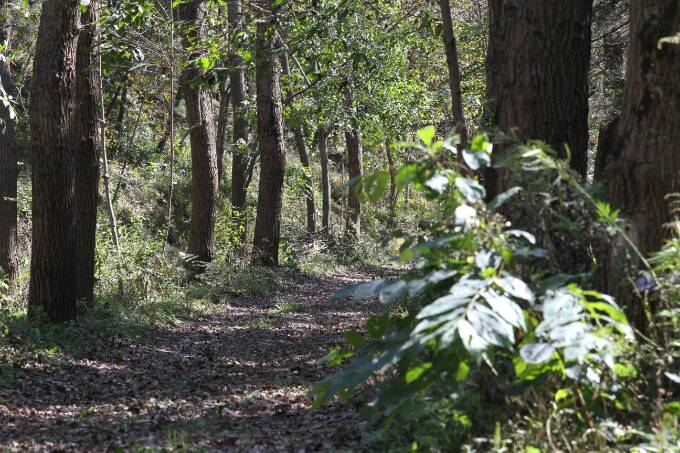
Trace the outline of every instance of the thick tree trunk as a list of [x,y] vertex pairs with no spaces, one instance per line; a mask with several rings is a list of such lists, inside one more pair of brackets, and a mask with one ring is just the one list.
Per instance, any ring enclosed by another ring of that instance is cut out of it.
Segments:
[[329,171],[329,160],[327,144],[328,144],[328,134],[324,127],[319,127],[316,133],[320,158],[321,172],[322,206],[322,231],[326,233],[331,233],[331,187]]
[[609,161],[606,171],[610,195],[616,207],[620,208],[623,216],[631,222],[639,242],[639,248],[644,253],[651,253],[660,249],[669,232],[664,226],[672,219],[667,195],[680,192],[680,128],[677,123],[680,116],[680,84],[677,79],[680,72],[680,45],[660,41],[680,31],[680,2],[664,0],[640,0],[631,2],[631,41],[629,51],[623,116],[621,120],[619,139],[622,144],[621,157]]
[[[212,101],[208,92],[198,84],[199,71],[192,65],[182,71],[182,88],[185,98],[191,148],[192,172],[192,205],[188,249],[188,253],[196,257],[200,262],[205,263],[212,261],[214,254],[214,235],[217,209],[218,187],[218,172]],[[181,6],[180,13],[182,19],[190,28],[183,41],[184,49],[190,49],[193,40],[206,36],[207,27],[206,18],[206,9],[203,0],[193,0],[189,3]]]
[[313,235],[316,231],[316,208],[314,198],[314,189],[312,184],[311,171],[311,164],[306,145],[303,133],[299,128],[296,128],[293,133],[300,160],[307,173],[306,177],[306,181],[308,193],[306,193],[307,226],[307,232]]
[[42,310],[50,321],[65,321],[76,318],[77,280],[77,263],[74,244],[75,221],[74,168],[76,153],[73,147],[72,127],[76,103],[74,96],[76,57],[80,20],[80,0],[46,0],[43,4],[34,59],[32,89],[30,100],[30,126],[32,137],[32,252],[29,297],[29,311],[34,315],[37,310]]
[[76,219],[75,232],[75,257],[77,264],[77,299],[91,304],[94,297],[95,250],[97,215],[97,202],[100,171],[101,135],[101,116],[99,107],[100,95],[100,76],[98,67],[93,58],[93,46],[96,35],[97,14],[96,6],[93,1],[81,16],[80,23],[81,27],[77,46],[75,96],[77,106],[74,113],[73,132],[75,159],[75,169],[74,188]]
[[[260,159],[261,163],[257,213],[253,246],[253,263],[258,265],[277,266],[279,262],[279,249],[283,185],[284,181],[285,163],[281,93],[280,89],[278,59],[274,58],[273,40],[273,17],[262,18],[257,25],[256,65],[257,83],[258,135]],[[262,0],[259,5],[271,15],[274,0]]]
[[[348,130],[345,134],[348,165],[348,173],[350,182],[355,181],[362,176],[362,146],[360,132]],[[357,236],[360,234],[361,210],[361,204],[353,187],[350,187],[348,191],[346,223],[346,234],[350,236]],[[345,101],[347,109],[353,109],[354,105],[354,94],[350,89],[346,89],[345,94]]]
[[[571,167],[585,178],[587,170],[588,127],[588,81],[590,61],[592,0],[489,0],[490,26],[489,53],[487,63],[487,90],[493,124],[503,132],[514,132],[520,140],[539,139],[556,148],[561,156],[566,156],[565,145],[571,150]],[[507,174],[491,170],[486,176],[487,190],[492,197],[507,188]]]
[[458,58],[458,54],[456,38],[454,33],[449,0],[439,0],[442,19],[443,31],[443,37],[449,80],[449,85],[451,94],[452,110],[456,133],[460,136],[461,146],[467,148],[469,141],[469,136],[467,124],[464,112],[461,84],[461,73]]
[[[0,137],[0,267],[12,282],[18,271],[17,240],[17,202],[16,204],[18,170],[17,161],[16,124],[7,107],[0,105],[0,117],[4,124],[4,129]],[[11,96],[15,93],[9,62],[6,56],[9,49],[5,48],[4,57],[0,61],[0,83],[7,94]],[[6,17],[5,22],[0,29],[0,42],[5,43],[9,48],[11,41],[11,17]],[[0,7],[4,12],[8,0],[1,0]]]
[[[249,138],[249,127],[245,109],[246,93],[246,82],[243,67],[244,62],[240,56],[235,52],[230,55],[230,61],[233,68],[230,73],[231,96],[233,115],[233,143],[231,193],[231,208],[242,216],[246,208],[249,154],[248,150]],[[242,17],[242,6],[240,0],[228,0],[228,21],[231,30],[239,30],[243,28]]]

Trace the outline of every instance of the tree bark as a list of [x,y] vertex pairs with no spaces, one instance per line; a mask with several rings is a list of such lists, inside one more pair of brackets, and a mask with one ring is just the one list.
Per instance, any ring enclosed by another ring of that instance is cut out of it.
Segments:
[[229,105],[231,101],[231,94],[230,89],[225,80],[220,85],[220,102],[218,116],[216,136],[216,148],[218,172],[218,180],[221,185],[223,172],[223,163],[225,151],[225,145],[226,133],[228,121]]
[[[9,109],[3,105],[0,105],[0,117],[5,128],[0,135],[0,267],[12,282],[18,273],[17,236],[17,182],[18,174],[17,159],[16,126]],[[0,41],[6,44],[4,56],[0,61],[0,83],[8,96],[13,96],[15,92],[9,61],[6,56],[11,44],[11,17],[7,16],[0,30]],[[8,0],[1,0],[0,7],[4,12]]]
[[469,138],[467,123],[464,112],[461,84],[461,72],[458,59],[458,54],[456,38],[454,33],[449,0],[439,0],[442,19],[443,31],[443,38],[447,64],[451,97],[453,119],[455,124],[455,129],[460,138],[461,145],[464,149],[468,146]]
[[[487,91],[493,124],[503,132],[514,132],[520,140],[539,139],[554,147],[562,158],[566,156],[565,145],[571,150],[571,167],[585,178],[587,169],[588,127],[588,80],[590,63],[592,0],[557,0],[549,2],[542,0],[489,0],[490,20],[489,53],[487,61]],[[491,170],[486,176],[487,191],[492,198],[507,188],[508,173]]]
[[274,266],[279,265],[279,249],[282,201],[285,165],[281,92],[280,88],[278,59],[274,58],[273,19],[271,15],[275,0],[261,0],[260,5],[269,16],[260,20],[257,25],[256,63],[257,85],[258,133],[260,159],[261,163],[258,202],[252,260],[255,265]]
[[[242,216],[246,209],[247,189],[247,175],[249,159],[248,147],[250,132],[245,110],[246,92],[246,82],[242,58],[235,51],[229,56],[232,67],[230,74],[231,96],[233,115],[233,143],[231,193],[231,208]],[[243,30],[242,11],[241,0],[228,0],[228,19],[229,27],[233,30]],[[245,236],[241,239],[245,242]]]
[[[348,163],[348,174],[350,182],[355,181],[362,176],[362,146],[360,133],[357,131],[347,130],[345,134]],[[360,234],[361,218],[361,204],[353,187],[350,187],[348,191],[346,223],[346,234],[350,236],[357,236]],[[345,91],[345,103],[347,108],[352,110],[354,106],[355,96],[351,89],[347,88]]]
[[300,128],[295,128],[293,132],[300,160],[307,173],[305,179],[307,185],[306,190],[307,229],[308,234],[314,234],[316,231],[316,209],[314,197],[314,188],[312,183],[311,170],[311,164],[305,141],[304,136]]
[[680,128],[677,123],[680,116],[680,84],[677,79],[680,72],[680,44],[662,43],[661,39],[680,33],[680,2],[664,0],[640,0],[631,2],[631,42],[629,47],[624,107],[619,133],[622,149],[620,157],[609,161],[606,170],[610,196],[616,207],[620,208],[623,216],[631,222],[639,242],[639,249],[646,254],[658,251],[669,233],[665,226],[673,218],[666,195],[680,192]]
[[320,157],[322,194],[322,231],[329,234],[331,231],[331,187],[329,171],[329,160],[327,144],[328,144],[328,134],[324,127],[319,127],[317,130],[317,139]]
[[77,280],[77,261],[74,255],[77,251],[74,246],[75,228],[74,165],[76,153],[73,147],[72,127],[76,103],[74,97],[76,54],[80,20],[80,0],[46,0],[43,4],[34,59],[29,119],[32,138],[32,242],[29,299],[29,309],[32,316],[41,309],[49,320],[57,322],[76,318]]
[[386,140],[385,145],[386,153],[388,164],[388,169],[390,177],[390,190],[389,194],[390,212],[392,220],[395,220],[396,210],[397,193],[396,180],[396,166],[394,157],[393,152],[393,148],[389,140]]
[[[192,66],[183,69],[182,78],[182,88],[185,98],[191,148],[192,174],[192,205],[188,249],[188,253],[194,256],[202,263],[211,262],[214,256],[214,235],[217,210],[218,186],[218,172],[212,101],[209,94],[199,83],[200,71]],[[193,40],[205,37],[207,31],[206,8],[203,0],[193,0],[189,3],[180,6],[181,19],[190,27],[183,40],[184,49],[189,49]],[[198,271],[203,265],[194,266]]]
[[76,219],[75,228],[75,257],[77,264],[77,300],[92,304],[94,297],[94,284],[98,188],[100,175],[101,135],[101,115],[99,107],[100,95],[100,72],[93,58],[93,46],[97,31],[97,6],[94,1],[80,17],[80,32],[77,45],[75,83],[75,101],[77,105],[74,112],[73,132],[75,159],[75,169],[74,188]]

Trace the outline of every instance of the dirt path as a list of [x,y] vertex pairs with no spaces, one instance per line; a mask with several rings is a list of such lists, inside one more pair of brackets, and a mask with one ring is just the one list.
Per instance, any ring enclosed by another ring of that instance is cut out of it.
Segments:
[[310,451],[343,451],[357,445],[363,429],[355,407],[334,405],[313,413],[309,411],[308,389],[329,371],[316,366],[314,362],[341,341],[344,330],[358,327],[373,308],[366,304],[331,304],[327,298],[337,288],[352,282],[353,278],[325,279],[295,277],[283,283],[277,295],[257,300],[233,300],[208,318],[189,320],[175,327],[151,330],[141,341],[112,340],[84,356],[52,361],[48,357],[24,365],[18,372],[11,387],[0,389],[0,451],[31,451],[79,450],[94,451],[142,451],[146,448],[191,451],[305,452]]

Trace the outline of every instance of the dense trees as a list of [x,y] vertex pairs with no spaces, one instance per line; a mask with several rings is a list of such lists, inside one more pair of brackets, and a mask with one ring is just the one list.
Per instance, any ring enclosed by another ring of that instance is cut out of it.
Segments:
[[620,207],[624,216],[630,220],[635,229],[640,248],[645,253],[658,251],[669,233],[664,227],[671,219],[671,200],[666,197],[680,191],[680,129],[677,124],[680,113],[680,85],[676,77],[680,72],[680,48],[672,39],[680,30],[680,8],[677,2],[658,0],[631,1],[631,40],[628,58],[624,112],[618,131],[618,141],[623,147],[609,158],[606,173],[609,183],[609,192],[616,205]]

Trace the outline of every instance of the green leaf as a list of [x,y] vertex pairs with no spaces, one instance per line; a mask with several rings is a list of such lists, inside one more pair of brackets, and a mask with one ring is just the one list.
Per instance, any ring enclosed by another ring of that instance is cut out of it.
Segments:
[[469,375],[470,369],[469,365],[465,362],[461,361],[458,366],[455,379],[457,380],[455,381],[461,382],[467,379],[468,375]]
[[504,290],[507,293],[513,296],[527,301],[533,303],[535,299],[535,296],[532,290],[522,280],[510,275],[505,275],[504,277],[495,280],[494,283]]
[[477,203],[482,201],[486,196],[486,191],[484,187],[475,180],[467,178],[460,177],[456,179],[455,184],[467,201],[471,203]]
[[405,379],[408,384],[410,384],[419,379],[429,370],[433,367],[432,362],[426,362],[414,368],[409,369],[406,374]]
[[358,333],[353,331],[349,331],[344,333],[344,337],[347,342],[352,346],[356,348],[360,348],[366,345],[367,343],[366,339]]
[[541,343],[532,343],[524,346],[520,351],[520,355],[527,364],[541,364],[549,361],[556,350],[551,344]]
[[522,191],[522,187],[514,187],[502,193],[495,197],[492,201],[488,203],[487,208],[491,212],[495,211],[507,201]]
[[436,134],[436,129],[432,126],[428,126],[417,131],[417,135],[423,143],[427,146],[431,146],[433,142],[434,138]]
[[463,158],[468,167],[475,172],[481,168],[485,168],[491,166],[491,156],[485,152],[481,151],[463,150]]

